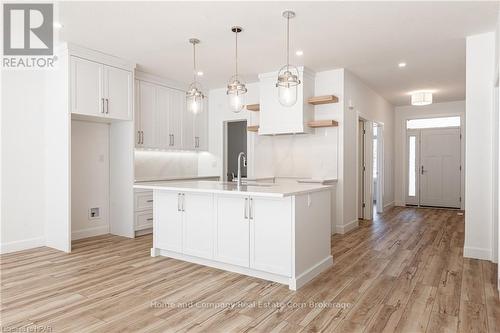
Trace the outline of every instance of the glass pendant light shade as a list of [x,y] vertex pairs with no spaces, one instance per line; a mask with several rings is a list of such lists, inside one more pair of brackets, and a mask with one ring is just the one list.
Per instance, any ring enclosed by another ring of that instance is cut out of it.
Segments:
[[202,91],[201,90],[201,86],[198,82],[193,82],[189,87],[187,92],[186,93],[186,104],[189,112],[194,113],[192,114],[197,114],[203,111],[203,102],[205,97]]
[[238,71],[238,33],[240,33],[244,30],[241,27],[235,26],[231,28],[231,31],[235,33],[235,75],[232,76],[227,86],[228,105],[231,111],[235,113],[238,113],[242,111],[245,105],[245,100],[247,89],[244,83],[239,80]]
[[294,66],[290,65],[289,58],[289,20],[295,17],[295,12],[291,11],[283,11],[282,16],[287,19],[287,30],[286,36],[287,54],[286,56],[287,60],[287,64],[280,69],[278,74],[278,78],[276,84],[277,89],[278,87],[278,99],[281,105],[288,107],[293,106],[297,101],[298,90],[298,86],[301,82],[299,78],[299,73],[298,69]]
[[193,46],[193,69],[194,81],[190,84],[186,93],[186,105],[188,112],[195,114],[199,114],[197,113],[203,112],[204,102],[205,95],[203,94],[201,84],[197,81],[196,58],[196,48],[195,50],[196,44],[200,44],[200,39],[192,38],[188,40]]

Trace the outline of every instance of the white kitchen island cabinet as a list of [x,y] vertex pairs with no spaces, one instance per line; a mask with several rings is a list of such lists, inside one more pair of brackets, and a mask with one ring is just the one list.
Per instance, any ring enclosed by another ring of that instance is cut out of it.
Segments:
[[294,185],[244,186],[238,189],[236,185],[214,182],[195,181],[191,182],[160,184],[148,183],[136,184],[136,188],[153,189],[154,195],[154,219],[152,256],[160,255],[261,278],[289,285],[290,289],[296,290],[333,264],[330,247],[330,187],[321,185]]

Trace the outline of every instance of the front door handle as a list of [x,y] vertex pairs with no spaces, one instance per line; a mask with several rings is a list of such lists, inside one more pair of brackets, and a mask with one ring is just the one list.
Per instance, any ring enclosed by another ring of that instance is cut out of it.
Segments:
[[422,164],[421,169],[421,173],[423,176],[424,172],[424,167]]

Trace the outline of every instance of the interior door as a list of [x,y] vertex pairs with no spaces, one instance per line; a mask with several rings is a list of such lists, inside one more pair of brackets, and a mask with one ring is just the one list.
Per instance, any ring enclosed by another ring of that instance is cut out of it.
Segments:
[[103,65],[98,63],[72,56],[70,61],[71,63],[70,77],[71,87],[71,112],[73,113],[96,116],[104,116],[105,108],[103,97]]
[[214,230],[213,221],[213,194],[199,193],[185,193],[183,199],[184,220],[183,225],[183,253],[203,258],[212,259],[213,255],[213,236],[212,231]]
[[114,119],[127,120],[132,120],[132,73],[128,71],[109,66],[104,66],[105,72],[105,98],[107,99],[106,104],[106,116]]
[[216,254],[216,259],[222,262],[247,267],[249,266],[249,226],[248,211],[249,197],[229,196],[219,195],[217,198],[217,231]]
[[155,136],[156,134],[155,124],[156,122],[155,116],[156,104],[156,91],[155,86],[149,83],[142,81],[141,80],[139,85],[140,91],[140,99],[139,103],[141,123],[142,139],[141,147],[148,147],[155,148],[156,140]]
[[461,178],[461,157],[460,128],[442,128],[440,129],[422,129],[420,141],[420,205],[446,207],[460,208]]

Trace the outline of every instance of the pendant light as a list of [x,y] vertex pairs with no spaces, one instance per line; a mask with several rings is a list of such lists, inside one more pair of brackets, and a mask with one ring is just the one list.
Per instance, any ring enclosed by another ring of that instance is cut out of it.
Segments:
[[287,64],[280,69],[278,75],[276,86],[278,89],[278,96],[280,104],[287,107],[293,106],[297,100],[297,87],[301,82],[299,78],[299,73],[298,69],[294,65],[290,65],[289,58],[289,20],[295,17],[295,12],[291,11],[284,11],[282,14],[287,21],[287,42],[286,40],[287,55],[286,53]]
[[244,30],[238,26],[231,27],[231,31],[235,33],[235,74],[231,77],[227,86],[227,93],[229,106],[232,112],[239,113],[243,108],[245,104],[245,96],[247,92],[247,89],[244,83],[240,82],[238,72],[238,34]]
[[186,100],[187,110],[192,113],[197,114],[203,111],[203,104],[205,96],[203,95],[201,84],[197,80],[196,57],[196,45],[200,43],[200,39],[192,38],[188,40],[193,46],[193,71],[194,81],[190,84],[186,93]]

